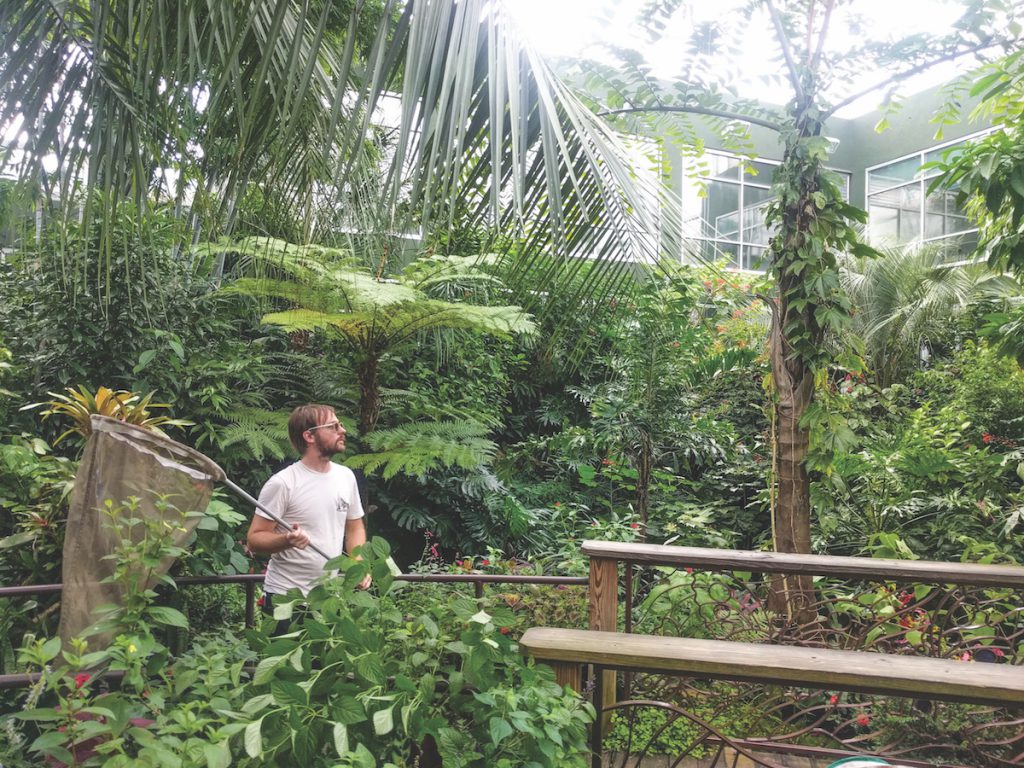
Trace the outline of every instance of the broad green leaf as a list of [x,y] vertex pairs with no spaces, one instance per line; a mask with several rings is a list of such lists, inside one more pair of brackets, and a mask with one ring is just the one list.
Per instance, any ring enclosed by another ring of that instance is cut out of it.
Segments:
[[300,686],[293,682],[278,680],[274,680],[271,684],[271,691],[276,704],[282,706],[306,706],[308,703],[308,694]]
[[265,684],[272,679],[276,670],[286,662],[287,656],[275,656],[263,659],[258,663],[254,673],[253,682],[257,685]]
[[188,629],[188,618],[179,610],[166,606],[153,606],[148,609],[148,616],[155,622],[163,625]]
[[332,730],[335,749],[339,757],[345,757],[349,750],[348,741],[348,734],[346,725],[342,723],[334,723]]
[[373,722],[374,730],[377,735],[385,735],[391,732],[394,728],[393,717],[393,707],[388,708],[374,713],[373,718]]
[[262,756],[262,746],[261,727],[263,718],[252,722],[246,726],[244,734],[244,746],[247,754],[253,758],[258,758]]
[[229,743],[224,740],[210,744],[206,744],[203,748],[203,752],[207,763],[207,768],[229,768],[232,762],[232,757]]
[[491,717],[489,724],[489,729],[492,742],[495,746],[499,745],[502,740],[513,733],[514,729],[505,719],[498,717]]

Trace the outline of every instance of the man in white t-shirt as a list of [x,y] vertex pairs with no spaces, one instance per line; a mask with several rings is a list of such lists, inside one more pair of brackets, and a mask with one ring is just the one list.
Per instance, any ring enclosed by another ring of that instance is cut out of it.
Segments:
[[[273,475],[261,490],[259,501],[292,526],[287,532],[257,508],[248,532],[247,542],[251,552],[271,555],[265,578],[265,608],[269,610],[275,595],[282,595],[292,588],[298,588],[305,596],[324,571],[325,558],[307,546],[311,541],[332,559],[345,551],[349,552],[366,542],[364,515],[355,476],[351,470],[330,460],[345,449],[345,431],[332,408],[324,405],[304,405],[295,409],[289,418],[288,429],[291,443],[301,455],[300,460]],[[368,575],[360,587],[368,588],[370,580]]]

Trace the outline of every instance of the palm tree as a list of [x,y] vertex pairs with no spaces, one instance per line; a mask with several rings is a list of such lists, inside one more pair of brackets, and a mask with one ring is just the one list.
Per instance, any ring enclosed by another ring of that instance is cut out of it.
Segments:
[[939,246],[919,245],[884,249],[879,257],[871,259],[848,257],[842,261],[840,274],[843,286],[854,307],[851,331],[863,341],[865,358],[879,385],[885,387],[897,381],[901,375],[919,364],[922,350],[933,344],[954,321],[978,299],[997,299],[1018,294],[1020,289],[1012,279],[989,272],[980,265],[952,266],[946,263],[946,252]]
[[[98,215],[102,231],[110,228],[118,205],[130,199],[142,209],[156,197],[170,200],[189,223],[183,240],[230,233],[245,189],[255,184],[288,201],[310,237],[327,227],[377,236],[379,242],[365,252],[385,254],[388,238],[450,226],[452,211],[465,211],[470,223],[498,227],[523,238],[513,257],[520,275],[552,252],[562,262],[550,270],[549,281],[585,274],[590,294],[614,290],[628,278],[630,263],[655,257],[659,224],[667,214],[641,192],[626,151],[613,129],[587,109],[521,40],[500,5],[486,0],[351,0],[340,8],[323,0],[240,0],[155,0],[149,3],[29,0],[0,7],[0,127],[19,125],[27,136],[16,157],[25,182],[52,187],[44,193],[69,202],[77,188],[87,191],[85,222]],[[390,127],[382,126],[380,111],[398,101],[401,113]],[[580,254],[596,257],[603,269],[585,270]],[[523,292],[519,299],[542,304],[544,294]],[[104,264],[103,246],[87,258]]]

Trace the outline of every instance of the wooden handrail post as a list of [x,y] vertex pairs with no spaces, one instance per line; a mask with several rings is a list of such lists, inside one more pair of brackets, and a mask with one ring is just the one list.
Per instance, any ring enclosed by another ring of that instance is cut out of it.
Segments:
[[[591,557],[590,562],[589,587],[589,624],[591,630],[616,632],[618,628],[618,563],[616,559]],[[594,705],[599,710],[608,708],[616,702],[616,672],[612,670],[600,671],[601,683],[595,690],[601,694],[601,701],[595,699]],[[602,731],[607,732],[610,726],[610,713],[606,713],[601,719]]]

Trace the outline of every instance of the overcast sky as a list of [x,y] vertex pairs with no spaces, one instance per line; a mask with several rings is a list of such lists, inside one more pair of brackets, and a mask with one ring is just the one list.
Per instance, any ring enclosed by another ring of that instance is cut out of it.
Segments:
[[[642,50],[655,75],[669,80],[680,72],[679,41],[685,37],[692,24],[721,18],[747,0],[689,0],[674,18],[662,40],[652,46],[636,31],[634,23],[636,10],[644,0],[507,0],[506,6],[528,39],[545,55],[574,57],[586,54],[601,59],[600,42]],[[846,7],[861,18],[863,34],[877,40],[889,40],[915,33],[941,34],[947,32],[963,10],[954,0],[855,0]],[[747,60],[732,63],[750,75],[734,84],[741,94],[771,103],[784,103],[790,94],[786,89],[767,84],[758,76],[770,69],[783,74],[772,34],[769,27],[763,35],[751,35],[744,45]],[[934,86],[954,76],[957,70],[953,65],[908,84],[906,93]],[[856,42],[846,31],[842,22],[831,25],[830,44],[837,49],[849,48]],[[840,116],[852,117],[878,108],[882,93],[860,101],[843,111]],[[862,87],[872,84],[870,79]]]

